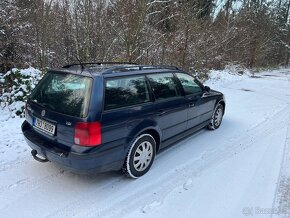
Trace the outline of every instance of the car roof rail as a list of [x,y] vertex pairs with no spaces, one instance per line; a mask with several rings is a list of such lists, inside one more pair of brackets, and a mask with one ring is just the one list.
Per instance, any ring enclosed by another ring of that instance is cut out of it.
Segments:
[[165,65],[137,65],[135,66],[118,66],[114,68],[109,69],[104,72],[104,74],[108,74],[116,72],[124,72],[128,71],[143,70],[163,69],[177,70],[181,70],[179,68],[175,66]]
[[122,64],[126,65],[124,64],[129,65],[138,65],[137,63],[127,62],[87,62],[83,63],[71,64],[63,66],[62,68],[69,68],[75,66],[83,66],[90,65],[94,66],[94,65],[98,66],[105,65],[122,65]]

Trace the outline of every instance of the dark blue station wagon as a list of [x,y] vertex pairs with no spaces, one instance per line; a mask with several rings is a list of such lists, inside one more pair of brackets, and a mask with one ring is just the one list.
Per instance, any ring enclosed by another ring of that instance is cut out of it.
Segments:
[[144,175],[150,168],[158,151],[163,148],[183,138],[204,127],[213,130],[219,128],[225,111],[225,100],[223,94],[203,85],[194,77],[176,67],[162,66],[139,65],[126,63],[89,63],[78,65],[69,65],[57,70],[51,70],[43,77],[27,100],[26,109],[26,119],[22,125],[22,130],[27,142],[32,149],[31,153],[34,158],[41,162],[51,161],[77,172],[101,172],[122,169],[125,174],[134,178]]

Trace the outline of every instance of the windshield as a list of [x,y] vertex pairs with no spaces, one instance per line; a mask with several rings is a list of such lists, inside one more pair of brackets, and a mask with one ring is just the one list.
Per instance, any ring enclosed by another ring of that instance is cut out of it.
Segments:
[[89,102],[92,79],[87,77],[71,74],[52,72],[48,72],[41,81],[36,87],[33,91],[29,98],[29,100],[49,109],[57,112],[73,116],[81,117],[85,117],[87,114]]

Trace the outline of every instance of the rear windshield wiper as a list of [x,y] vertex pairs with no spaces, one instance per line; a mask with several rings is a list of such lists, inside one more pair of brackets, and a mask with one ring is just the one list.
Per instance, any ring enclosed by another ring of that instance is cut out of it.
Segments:
[[52,110],[53,110],[57,109],[52,105],[47,103],[40,103],[34,100],[32,100],[33,102],[43,107],[48,108]]
[[46,103],[42,103],[43,108],[44,107],[47,107],[52,110],[55,110],[55,107],[50,104]]
[[46,103],[40,103],[41,106],[44,107],[48,108],[52,110],[55,110],[55,107],[50,104]]

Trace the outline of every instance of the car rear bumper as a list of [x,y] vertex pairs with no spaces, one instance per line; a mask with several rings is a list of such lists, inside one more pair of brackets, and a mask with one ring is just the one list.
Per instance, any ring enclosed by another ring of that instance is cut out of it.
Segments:
[[28,122],[24,121],[22,125],[22,130],[25,139],[27,143],[32,149],[32,150],[36,150],[39,155],[49,160],[49,161],[57,163],[74,172],[81,173],[93,173],[100,172],[113,171],[120,170],[124,162],[124,145],[116,146],[107,150],[95,151],[91,153],[81,153],[68,151],[59,147],[61,146],[56,146],[46,140],[37,134],[33,129]]

